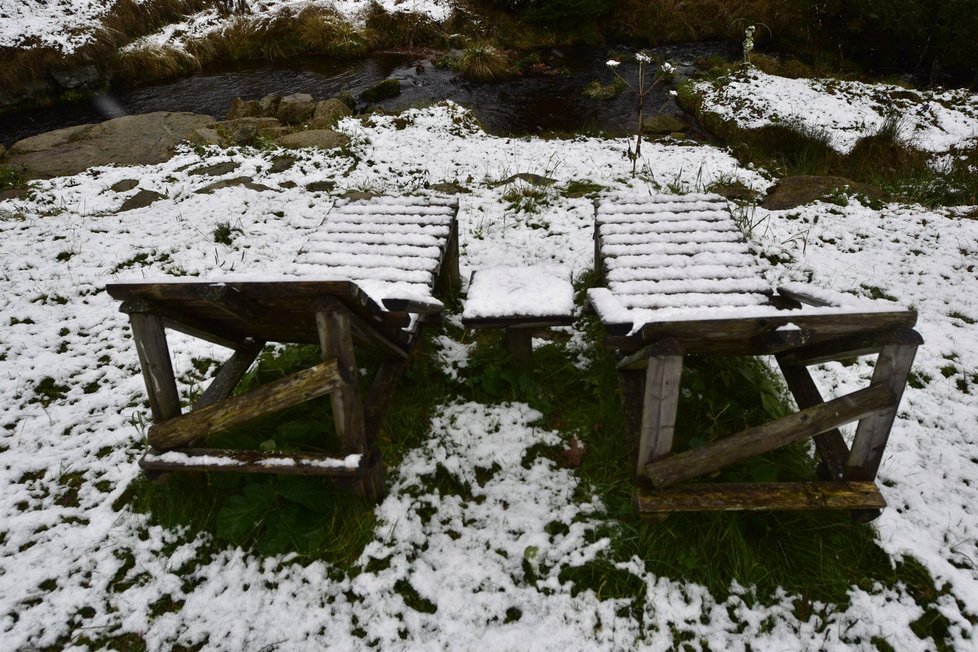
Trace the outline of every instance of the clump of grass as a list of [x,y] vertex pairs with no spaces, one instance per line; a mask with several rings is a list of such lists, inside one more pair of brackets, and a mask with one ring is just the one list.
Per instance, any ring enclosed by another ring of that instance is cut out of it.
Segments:
[[498,80],[511,74],[511,68],[509,59],[506,53],[487,43],[480,43],[467,48],[455,63],[455,67],[464,79],[480,82],[488,82]]
[[228,221],[222,221],[217,224],[213,233],[213,238],[215,243],[222,244],[229,246],[233,244],[233,238],[235,233],[243,233],[242,229],[233,225]]
[[506,203],[506,210],[513,213],[537,213],[549,203],[550,195],[546,187],[539,187],[532,184],[516,183],[501,196]]
[[603,84],[598,80],[594,80],[585,87],[583,92],[586,97],[597,100],[608,100],[613,99],[628,87],[621,78],[615,77],[610,84]]
[[378,47],[396,47],[412,49],[423,46],[436,47],[444,45],[445,37],[440,27],[429,17],[421,13],[408,11],[388,12],[379,3],[371,2],[368,7],[365,18],[366,31],[372,43]]
[[297,18],[298,41],[307,52],[346,58],[361,55],[368,49],[367,36],[360,30],[344,19],[333,9],[311,6],[302,10]]
[[20,189],[26,185],[26,178],[17,170],[10,167],[0,166],[0,192],[16,189]]
[[359,96],[361,100],[367,103],[374,103],[395,97],[400,96],[400,82],[395,79],[386,79],[371,87],[366,90]]
[[201,70],[201,65],[198,59],[185,51],[169,46],[155,46],[130,50],[121,54],[115,64],[116,77],[123,83],[132,83],[149,79],[158,80],[169,79]]

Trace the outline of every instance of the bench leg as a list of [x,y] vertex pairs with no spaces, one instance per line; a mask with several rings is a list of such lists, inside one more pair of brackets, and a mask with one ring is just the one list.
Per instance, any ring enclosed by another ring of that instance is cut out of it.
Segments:
[[668,454],[672,450],[683,362],[683,356],[679,354],[663,354],[650,357],[646,366],[642,414],[636,472],[639,476],[643,475],[647,464]]
[[871,385],[883,385],[889,389],[893,397],[893,403],[891,407],[883,411],[860,420],[854,438],[846,470],[846,479],[852,481],[870,481],[875,479],[879,468],[892,425],[895,419],[906,383],[918,346],[915,341],[910,343],[887,344],[883,347],[877,360]]
[[181,409],[171,360],[162,319],[158,316],[147,312],[133,312],[128,315],[150,403],[154,422],[159,423],[180,415]]
[[518,366],[523,369],[530,369],[532,366],[532,328],[505,328],[504,335],[506,348],[515,361]]

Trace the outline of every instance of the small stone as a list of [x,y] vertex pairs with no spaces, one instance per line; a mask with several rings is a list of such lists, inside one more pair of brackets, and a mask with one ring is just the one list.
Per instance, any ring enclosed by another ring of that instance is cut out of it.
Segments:
[[280,146],[293,149],[304,148],[314,148],[331,149],[345,146],[350,142],[349,138],[344,134],[331,130],[308,130],[285,135],[277,139],[275,143]]
[[249,176],[242,176],[229,179],[221,180],[208,185],[196,191],[195,194],[211,194],[218,190],[225,188],[245,185],[253,182],[253,178]]
[[305,190],[312,192],[330,192],[335,188],[336,184],[332,181],[314,181],[305,186]]
[[311,118],[316,108],[316,104],[310,94],[299,93],[286,96],[281,98],[277,111],[276,116],[282,123],[291,124],[299,124],[304,122]]
[[296,188],[298,184],[296,182],[289,180],[279,183],[279,187],[283,189],[291,189]]
[[400,95],[400,82],[395,79],[387,79],[363,91],[360,96],[360,100],[367,103],[375,103],[383,100],[392,98]]
[[262,113],[262,108],[258,100],[244,100],[240,98],[236,98],[232,100],[230,108],[227,114],[227,120],[234,120],[239,118],[254,117],[260,117]]
[[118,212],[123,212],[146,207],[159,200],[164,198],[164,195],[150,190],[142,189],[123,203]]
[[277,112],[281,98],[282,97],[272,94],[265,96],[259,100],[259,107],[262,116],[267,116],[274,117]]
[[241,145],[247,145],[252,144],[257,136],[263,135],[265,130],[280,127],[279,119],[267,117],[244,117],[218,123],[214,125],[219,134],[230,143]]
[[111,190],[118,193],[127,192],[137,187],[139,183],[138,180],[132,179],[125,179],[117,182],[110,187]]
[[195,175],[222,176],[237,169],[240,165],[239,163],[231,161],[228,161],[212,165],[199,167],[189,171],[188,174]]
[[195,131],[191,138],[192,142],[199,145],[211,145],[220,146],[223,142],[220,135],[216,129],[210,128],[200,128]]
[[352,112],[348,106],[339,99],[334,98],[317,103],[312,118],[307,122],[310,129],[326,129],[334,127],[340,119],[352,115]]
[[872,198],[879,198],[882,193],[878,188],[869,184],[859,183],[845,178],[832,176],[794,176],[780,179],[770,191],[761,206],[769,210],[782,210],[805,205],[820,199],[825,199],[842,194],[860,194]]
[[277,174],[288,170],[293,167],[296,162],[296,159],[290,156],[277,156],[272,161],[272,165],[269,171],[270,174]]
[[688,125],[685,120],[674,114],[664,113],[650,116],[643,121],[642,125],[645,132],[649,134],[658,135],[666,135],[675,132],[684,132],[688,129]]

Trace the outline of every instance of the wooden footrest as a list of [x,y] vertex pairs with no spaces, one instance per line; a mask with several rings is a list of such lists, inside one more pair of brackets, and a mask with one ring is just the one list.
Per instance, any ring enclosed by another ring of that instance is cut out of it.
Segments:
[[637,488],[635,498],[638,510],[642,514],[657,514],[686,511],[761,511],[843,509],[860,510],[885,508],[886,502],[873,482],[786,482],[782,483],[720,483],[683,485],[659,490]]
[[322,455],[271,451],[251,451],[224,449],[193,448],[164,452],[152,449],[140,460],[139,465],[144,471],[161,472],[188,471],[221,471],[297,475],[317,475],[341,478],[358,478],[363,474],[366,464],[366,456],[356,454],[342,458],[335,458]]

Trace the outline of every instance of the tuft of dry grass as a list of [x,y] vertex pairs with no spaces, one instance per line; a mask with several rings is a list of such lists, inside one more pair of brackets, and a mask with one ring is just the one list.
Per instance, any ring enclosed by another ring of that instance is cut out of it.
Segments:
[[297,17],[297,38],[302,48],[308,53],[324,54],[336,57],[353,57],[366,53],[368,46],[367,37],[362,31],[344,19],[333,9],[311,6],[302,10]]
[[196,57],[182,50],[164,45],[163,47],[148,47],[128,51],[122,54],[116,61],[114,67],[115,73],[120,83],[133,84],[148,80],[157,80],[170,79],[201,70],[201,63]]
[[511,74],[512,70],[509,59],[504,52],[487,43],[480,43],[467,48],[455,64],[460,75],[467,80],[482,82],[487,82],[497,80]]

